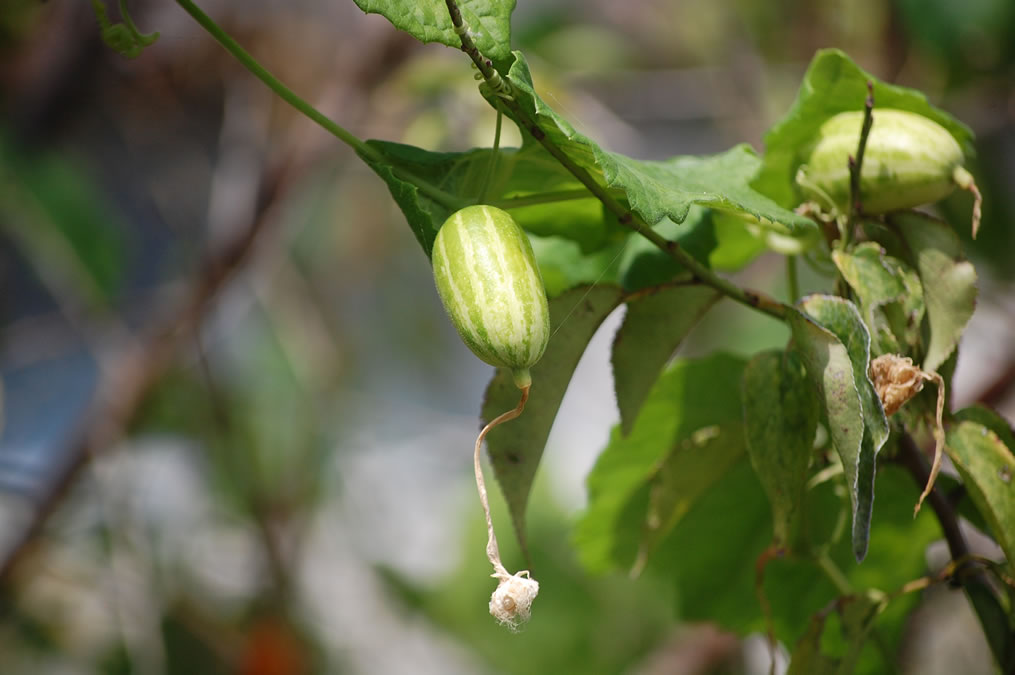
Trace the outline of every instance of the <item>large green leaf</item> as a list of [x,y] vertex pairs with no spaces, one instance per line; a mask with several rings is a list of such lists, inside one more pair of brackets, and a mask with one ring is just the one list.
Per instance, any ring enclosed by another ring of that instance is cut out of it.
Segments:
[[800,202],[794,181],[796,172],[803,159],[801,155],[823,122],[840,112],[863,109],[867,94],[867,81],[874,82],[875,108],[891,108],[911,111],[930,118],[945,127],[956,139],[968,156],[973,154],[971,130],[953,117],[929,104],[924,94],[915,90],[884,83],[861,69],[842,50],[826,49],[817,52],[806,73],[795,101],[785,116],[769,130],[764,139],[765,149],[763,166],[754,186],[783,206],[792,207]]
[[[487,446],[496,477],[505,497],[519,539],[525,547],[525,508],[531,488],[551,427],[575,368],[588,343],[603,320],[623,301],[622,289],[610,284],[592,287],[579,287],[562,294],[550,302],[551,338],[542,359],[531,369],[533,383],[526,409],[519,418],[492,430],[487,437]],[[509,371],[499,368],[487,388],[481,415],[485,423],[517,405],[519,392]]]
[[868,375],[870,337],[854,305],[844,299],[832,296],[812,295],[804,298],[800,303],[801,312],[792,312],[789,321],[795,341],[805,363],[810,381],[820,395],[833,444],[842,462],[852,505],[852,542],[857,560],[862,560],[867,550],[874,494],[875,456],[888,438],[888,424],[879,400]]
[[616,396],[620,415],[622,432],[629,433],[640,409],[653,384],[684,338],[698,321],[722,296],[713,289],[696,283],[684,282],[657,287],[636,295],[627,301],[627,313],[613,343],[612,362]]
[[[621,190],[633,209],[651,226],[666,218],[676,223],[684,222],[692,203],[736,213],[787,234],[804,235],[816,231],[816,226],[812,221],[778,205],[749,186],[762,162],[749,145],[742,144],[718,155],[701,157],[681,156],[664,161],[641,161],[603,150],[597,143],[576,131],[572,125],[549,107],[534,91],[530,72],[523,56],[515,51],[515,60],[508,74],[516,101],[535,122],[538,134],[546,136],[579,167],[584,169],[605,186]],[[533,145],[532,130],[523,125],[526,145]]]
[[[731,452],[724,444],[716,462],[710,462],[708,453],[718,447],[709,441],[741,434],[740,379],[744,363],[739,359],[725,354],[715,354],[699,360],[679,360],[656,381],[630,433],[623,437],[615,427],[609,444],[588,476],[589,506],[576,527],[575,541],[584,564],[596,570],[630,566],[636,556],[649,513],[651,486],[658,480],[663,466],[671,477],[683,473],[682,480],[689,492],[674,494],[673,501],[682,500],[669,511],[686,510],[729,468]],[[657,528],[654,537],[665,534]],[[667,525],[672,526],[675,520],[671,517]]]
[[964,329],[974,310],[977,294],[975,269],[971,263],[962,259],[961,245],[955,232],[946,224],[923,214],[913,212],[893,214],[889,221],[897,226],[910,252],[911,260],[919,275],[922,284],[930,335],[922,367],[928,371],[937,371],[953,352]]
[[1015,570],[1015,490],[1012,485],[1015,478],[1015,456],[996,433],[982,424],[964,420],[948,429],[946,448],[949,456],[960,474],[973,502],[990,526],[991,531],[1007,557],[1010,569]]
[[[364,12],[380,14],[389,20],[395,27],[408,33],[424,43],[436,42],[455,48],[461,48],[461,37],[455,32],[446,3],[442,0],[354,0]],[[515,7],[515,0],[457,0],[463,18],[477,47],[484,56],[500,61],[510,58],[510,17]]]
[[745,368],[743,383],[743,398],[746,442],[749,457],[769,500],[773,516],[773,544],[780,549],[789,546],[802,503],[820,410],[817,401],[807,386],[805,370],[798,354],[790,350],[785,352],[763,352],[754,357]]

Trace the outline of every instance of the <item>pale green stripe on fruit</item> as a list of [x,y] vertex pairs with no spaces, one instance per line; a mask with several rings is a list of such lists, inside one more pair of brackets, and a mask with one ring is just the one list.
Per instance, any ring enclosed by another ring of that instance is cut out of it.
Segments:
[[545,293],[528,239],[509,214],[493,207],[473,206],[453,214],[439,231],[433,253],[435,280],[444,305],[466,344],[482,359],[492,364],[518,370],[527,368],[540,359],[549,336],[549,323]]

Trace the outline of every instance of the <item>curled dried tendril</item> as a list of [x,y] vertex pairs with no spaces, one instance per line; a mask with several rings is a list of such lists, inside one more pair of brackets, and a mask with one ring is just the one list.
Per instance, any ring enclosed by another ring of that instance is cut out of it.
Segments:
[[489,605],[490,613],[502,624],[515,631],[530,618],[532,602],[538,594],[539,586],[538,582],[531,578],[528,571],[524,570],[512,575],[504,567],[500,558],[499,549],[492,522],[487,493],[481,467],[481,451],[482,443],[489,431],[498,425],[516,418],[523,412],[529,393],[529,386],[523,386],[521,390],[521,397],[516,408],[502,414],[494,419],[483,428],[476,440],[474,454],[474,467],[477,489],[484,512],[488,531],[487,556],[494,569],[492,577],[498,579],[498,586],[492,594]]
[[910,358],[892,354],[887,354],[875,358],[870,365],[870,374],[886,416],[891,416],[902,406],[922,390],[925,381],[932,381],[937,385],[938,389],[934,434],[935,442],[935,453],[928,481],[914,509],[914,517],[919,511],[924,500],[933,487],[940,469],[945,443],[943,416],[945,387],[943,379],[937,372],[925,372],[914,364]]

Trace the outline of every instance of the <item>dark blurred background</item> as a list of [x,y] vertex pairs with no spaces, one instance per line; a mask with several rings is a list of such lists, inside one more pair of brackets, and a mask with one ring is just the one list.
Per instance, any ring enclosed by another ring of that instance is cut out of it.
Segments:
[[[587,352],[551,436],[530,509],[531,542],[544,589],[527,632],[510,636],[485,615],[490,585],[469,459],[484,386],[492,371],[463,347],[440,309],[427,262],[381,181],[347,148],[273,96],[170,0],[130,2],[134,22],[162,37],[133,61],[104,46],[90,3],[73,0],[3,0],[0,21],[0,673],[740,673],[767,672],[767,654],[758,636],[743,642],[711,626],[681,624],[666,593],[649,580],[584,576],[568,543],[569,524],[584,502],[583,480],[616,417],[607,358],[613,316]],[[1010,0],[774,1],[722,0],[518,0],[512,43],[527,54],[541,95],[580,130],[615,151],[646,158],[721,151],[745,139],[761,150],[763,132],[787,110],[814,49],[837,45],[883,80],[914,87],[975,129],[979,154],[973,168],[986,200],[981,237],[966,248],[979,269],[981,296],[960,357],[953,402],[987,401],[1015,420],[1015,4]],[[358,136],[406,142],[434,150],[491,144],[495,117],[478,95],[467,60],[456,50],[418,43],[346,0],[207,0],[203,8],[290,87]],[[928,595],[906,639],[906,673],[991,672],[989,654],[960,594]],[[686,354],[722,349],[746,354],[785,342],[783,327],[736,307],[721,307],[695,333]],[[739,278],[782,294],[780,259],[764,255]],[[493,504],[506,558],[519,561],[502,504]],[[957,223],[968,223],[969,200],[958,195],[942,208]],[[503,144],[520,142],[513,128]]]

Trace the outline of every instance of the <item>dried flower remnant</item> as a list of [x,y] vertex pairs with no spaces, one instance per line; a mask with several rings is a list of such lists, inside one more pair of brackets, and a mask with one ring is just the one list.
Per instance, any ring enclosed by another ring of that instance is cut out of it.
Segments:
[[925,372],[914,364],[910,358],[892,354],[887,354],[876,358],[870,364],[870,375],[887,417],[891,416],[902,406],[922,390],[925,381],[933,381],[938,387],[938,392],[934,432],[935,444],[935,453],[928,481],[914,509],[914,517],[919,511],[926,496],[930,493],[940,469],[945,442],[943,422],[944,394],[945,390],[943,378],[936,372]]

